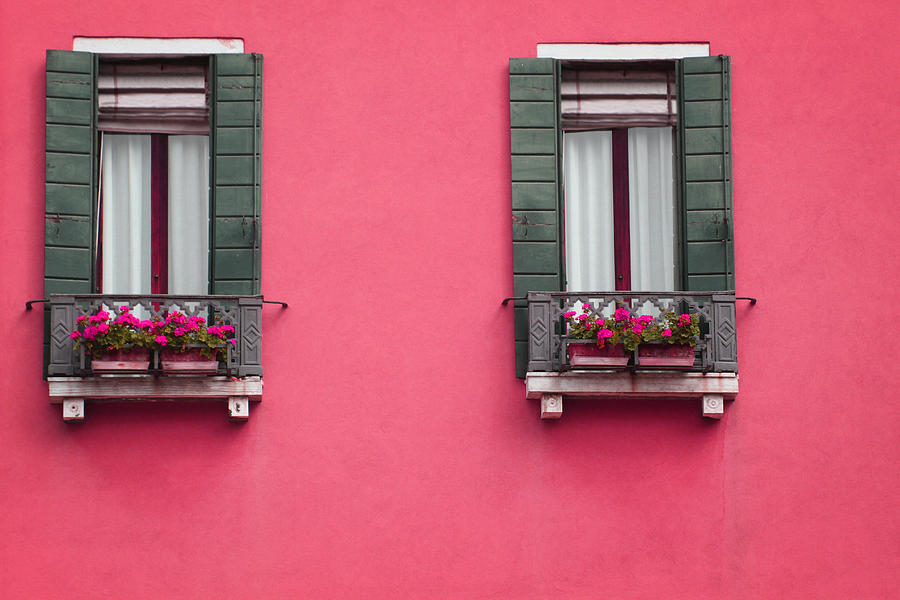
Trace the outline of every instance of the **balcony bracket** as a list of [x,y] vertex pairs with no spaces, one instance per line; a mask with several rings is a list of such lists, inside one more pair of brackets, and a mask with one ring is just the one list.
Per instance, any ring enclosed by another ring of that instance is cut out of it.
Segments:
[[234,421],[246,421],[249,417],[249,398],[245,396],[233,396],[228,398],[228,404],[229,418]]
[[541,397],[541,419],[557,419],[561,417],[563,408],[562,394],[543,394]]
[[84,399],[78,398],[66,398],[61,403],[62,407],[63,419],[66,422],[83,422],[85,413],[84,408]]
[[702,399],[702,416],[715,419],[721,419],[724,415],[724,396],[721,394],[705,394]]

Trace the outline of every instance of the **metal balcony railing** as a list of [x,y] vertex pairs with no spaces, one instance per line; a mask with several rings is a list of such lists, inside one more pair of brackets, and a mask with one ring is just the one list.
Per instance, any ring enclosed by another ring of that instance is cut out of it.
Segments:
[[[568,361],[568,347],[570,343],[584,343],[568,337],[564,313],[586,309],[590,314],[608,316],[618,307],[628,308],[634,315],[647,314],[657,317],[667,312],[700,314],[701,337],[695,351],[694,365],[683,370],[706,372],[737,372],[736,313],[734,292],[643,292],[617,291],[613,292],[528,292],[527,297],[529,321],[529,357],[528,372],[564,371],[572,368]],[[636,357],[630,363],[631,368],[635,363]]]
[[262,375],[261,352],[261,318],[263,296],[236,296],[214,295],[202,296],[180,295],[130,295],[91,294],[87,295],[50,295],[50,358],[47,375],[55,376],[91,375],[90,362],[82,349],[76,350],[70,335],[77,327],[77,317],[94,315],[101,309],[111,311],[126,305],[143,319],[164,318],[170,310],[177,310],[189,316],[197,315],[203,317],[210,323],[234,326],[237,345],[227,345],[227,357],[219,366],[220,374],[239,376]]

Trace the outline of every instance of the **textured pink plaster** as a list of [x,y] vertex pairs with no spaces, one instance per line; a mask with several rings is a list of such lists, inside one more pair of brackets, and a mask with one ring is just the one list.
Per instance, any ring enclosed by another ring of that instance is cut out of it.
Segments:
[[[893,598],[900,586],[897,368],[893,356],[898,285],[897,119],[898,4],[883,1],[796,3],[691,1],[364,2],[40,0],[5,4],[0,26],[4,89],[0,107],[0,250],[3,260],[0,453],[0,598],[63,598]],[[39,376],[41,316],[21,309],[42,292],[44,49],[70,49],[73,35],[244,37],[247,49],[265,54],[263,288],[269,298],[290,301],[291,309],[265,308],[265,397],[244,426],[230,424],[221,405],[88,405],[85,424],[64,425]],[[561,421],[544,424],[513,373],[512,312],[498,303],[511,292],[511,269],[507,57],[534,55],[536,42],[710,40],[713,52],[732,55],[737,292],[760,298],[756,308],[739,308],[741,392],[720,423],[700,419],[698,403],[687,401],[567,401]]]

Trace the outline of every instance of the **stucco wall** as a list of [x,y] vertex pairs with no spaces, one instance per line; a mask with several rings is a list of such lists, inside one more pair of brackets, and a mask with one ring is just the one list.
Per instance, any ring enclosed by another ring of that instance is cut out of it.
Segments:
[[[0,596],[7,598],[465,598],[891,598],[900,586],[897,443],[900,432],[893,316],[898,288],[896,175],[898,152],[897,5],[882,1],[817,3],[583,2],[245,2],[46,0],[5,4],[0,25],[3,66],[0,235],[3,331],[0,443]],[[42,294],[44,49],[68,49],[76,35],[239,36],[265,57],[263,292],[291,308],[265,308],[265,397],[244,426],[227,422],[221,405],[89,405],[84,425],[65,425],[40,378],[41,312],[24,313],[23,302]],[[720,423],[702,420],[695,401],[568,401],[561,422],[542,422],[513,372],[512,311],[498,302],[511,293],[511,261],[507,57],[534,55],[538,41],[710,41],[712,52],[732,55],[737,292],[760,298],[757,307],[739,307],[741,393]]]

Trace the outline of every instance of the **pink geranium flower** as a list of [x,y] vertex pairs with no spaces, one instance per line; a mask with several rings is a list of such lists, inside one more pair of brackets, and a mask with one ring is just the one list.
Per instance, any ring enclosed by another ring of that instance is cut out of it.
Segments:
[[564,314],[564,318],[568,318],[566,319],[573,317],[577,314],[576,311],[569,311]]
[[225,325],[221,326],[222,331],[230,333],[234,333],[235,331],[234,327],[230,325]]
[[166,336],[162,335],[155,337],[154,341],[159,344],[164,346],[167,345],[168,340],[167,340]]
[[671,337],[673,334],[671,329],[668,328],[664,330],[661,335],[664,337]]
[[630,314],[628,310],[624,308],[618,308],[615,312],[614,317],[616,321],[622,321],[630,319]]
[[70,338],[72,339],[76,339],[80,337],[81,337],[81,333],[77,331],[74,331],[70,333]]

